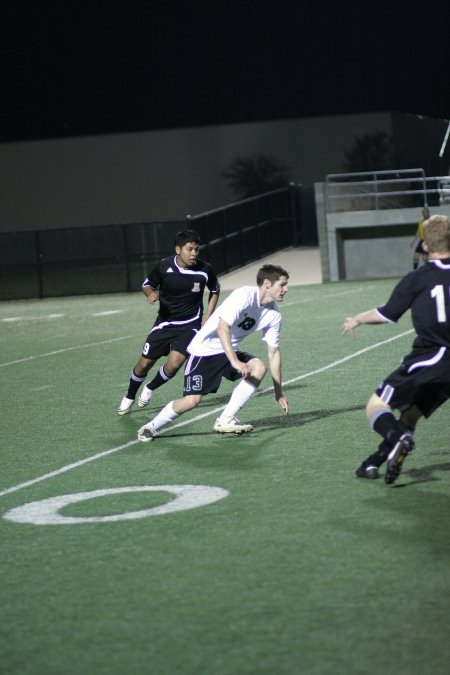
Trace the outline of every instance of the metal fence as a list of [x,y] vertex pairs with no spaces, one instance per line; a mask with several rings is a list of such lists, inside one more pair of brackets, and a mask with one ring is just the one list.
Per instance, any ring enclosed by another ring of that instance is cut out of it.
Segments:
[[219,209],[177,220],[20,232],[0,233],[0,300],[136,291],[158,260],[172,253],[175,233],[188,227],[198,231],[202,239],[201,256],[210,261],[218,274],[222,274],[267,254],[292,245],[315,245],[317,241],[313,191],[292,184],[286,188],[235,203]]
[[329,174],[326,179],[326,207],[328,213],[348,211],[358,211],[429,206],[433,206],[450,203],[450,176],[439,176],[427,177],[422,168],[413,169],[341,174]]
[[287,187],[272,191],[256,197],[246,199],[215,210],[187,217],[191,227],[199,232],[206,243],[204,257],[211,262],[220,275],[276,251],[290,246],[309,245],[317,245],[318,241],[313,190],[299,185],[292,184]]

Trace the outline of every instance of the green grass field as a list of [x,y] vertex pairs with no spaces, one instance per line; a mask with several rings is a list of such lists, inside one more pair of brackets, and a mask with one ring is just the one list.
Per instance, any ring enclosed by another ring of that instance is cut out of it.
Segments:
[[[285,392],[290,402],[290,416],[284,417],[270,390],[270,378],[239,416],[255,425],[254,433],[241,437],[221,437],[211,432],[214,419],[233,387],[229,382],[152,443],[137,443],[136,430],[169,400],[181,396],[182,374],[158,391],[148,408],[120,418],[115,412],[155,313],[140,293],[0,303],[0,358],[2,426],[0,494],[2,556],[0,672],[10,675],[112,675],[363,674],[448,675],[450,659],[449,405],[444,406],[417,429],[415,450],[394,486],[355,478],[354,470],[379,441],[366,422],[364,406],[375,387],[409,349],[413,338],[409,314],[397,326],[362,326],[354,338],[338,336],[343,317],[384,302],[394,284],[392,280],[291,287],[282,309],[284,320],[282,349]],[[259,336],[252,336],[243,345],[266,360],[266,349]],[[81,501],[52,505],[42,500],[88,492]],[[220,488],[217,500],[201,505],[197,501],[209,488]],[[45,505],[57,520],[34,524]]]

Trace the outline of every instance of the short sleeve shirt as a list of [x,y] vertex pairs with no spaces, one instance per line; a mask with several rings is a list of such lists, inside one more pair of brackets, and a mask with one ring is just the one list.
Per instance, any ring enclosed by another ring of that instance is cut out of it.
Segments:
[[424,265],[406,275],[396,286],[386,304],[377,308],[378,312],[386,319],[391,322],[397,322],[402,315],[411,308],[411,316],[416,335],[413,346],[421,348],[428,348],[438,346],[450,347],[450,259],[432,259]]
[[219,293],[220,285],[214,270],[210,264],[199,259],[195,265],[186,269],[181,267],[177,263],[176,256],[170,256],[160,261],[154,268],[141,286],[149,286],[159,290],[159,309],[157,323],[166,322],[175,324],[179,322],[186,323],[191,321],[200,327],[203,311],[203,295],[206,286],[213,293]]
[[259,287],[245,286],[233,291],[216,310],[193,339],[188,347],[188,352],[196,356],[205,356],[223,353],[223,347],[217,332],[217,327],[221,318],[230,326],[231,342],[234,350],[238,350],[241,341],[251,334],[257,331],[262,331],[262,338],[271,347],[279,347],[282,322],[281,315],[278,308],[274,302],[264,305],[259,304]]

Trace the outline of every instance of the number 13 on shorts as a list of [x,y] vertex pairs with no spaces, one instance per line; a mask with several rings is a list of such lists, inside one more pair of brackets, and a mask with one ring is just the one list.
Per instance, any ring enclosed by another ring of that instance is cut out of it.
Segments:
[[202,390],[203,379],[201,375],[200,375],[185,376],[184,389],[185,392],[197,392]]

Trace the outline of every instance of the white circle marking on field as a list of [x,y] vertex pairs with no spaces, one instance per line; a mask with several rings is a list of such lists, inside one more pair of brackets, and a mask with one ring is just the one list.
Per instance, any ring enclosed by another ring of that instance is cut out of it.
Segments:
[[[4,515],[4,519],[18,523],[28,523],[38,525],[62,525],[86,523],[113,522],[132,520],[154,516],[163,515],[200,507],[213,503],[228,496],[229,492],[219,487],[200,485],[144,485],[102,489],[57,496],[46,499],[31,502],[7,511]],[[101,516],[90,516],[76,517],[64,515],[58,512],[69,505],[100,497],[133,492],[168,492],[176,497],[161,505],[141,510]]]

